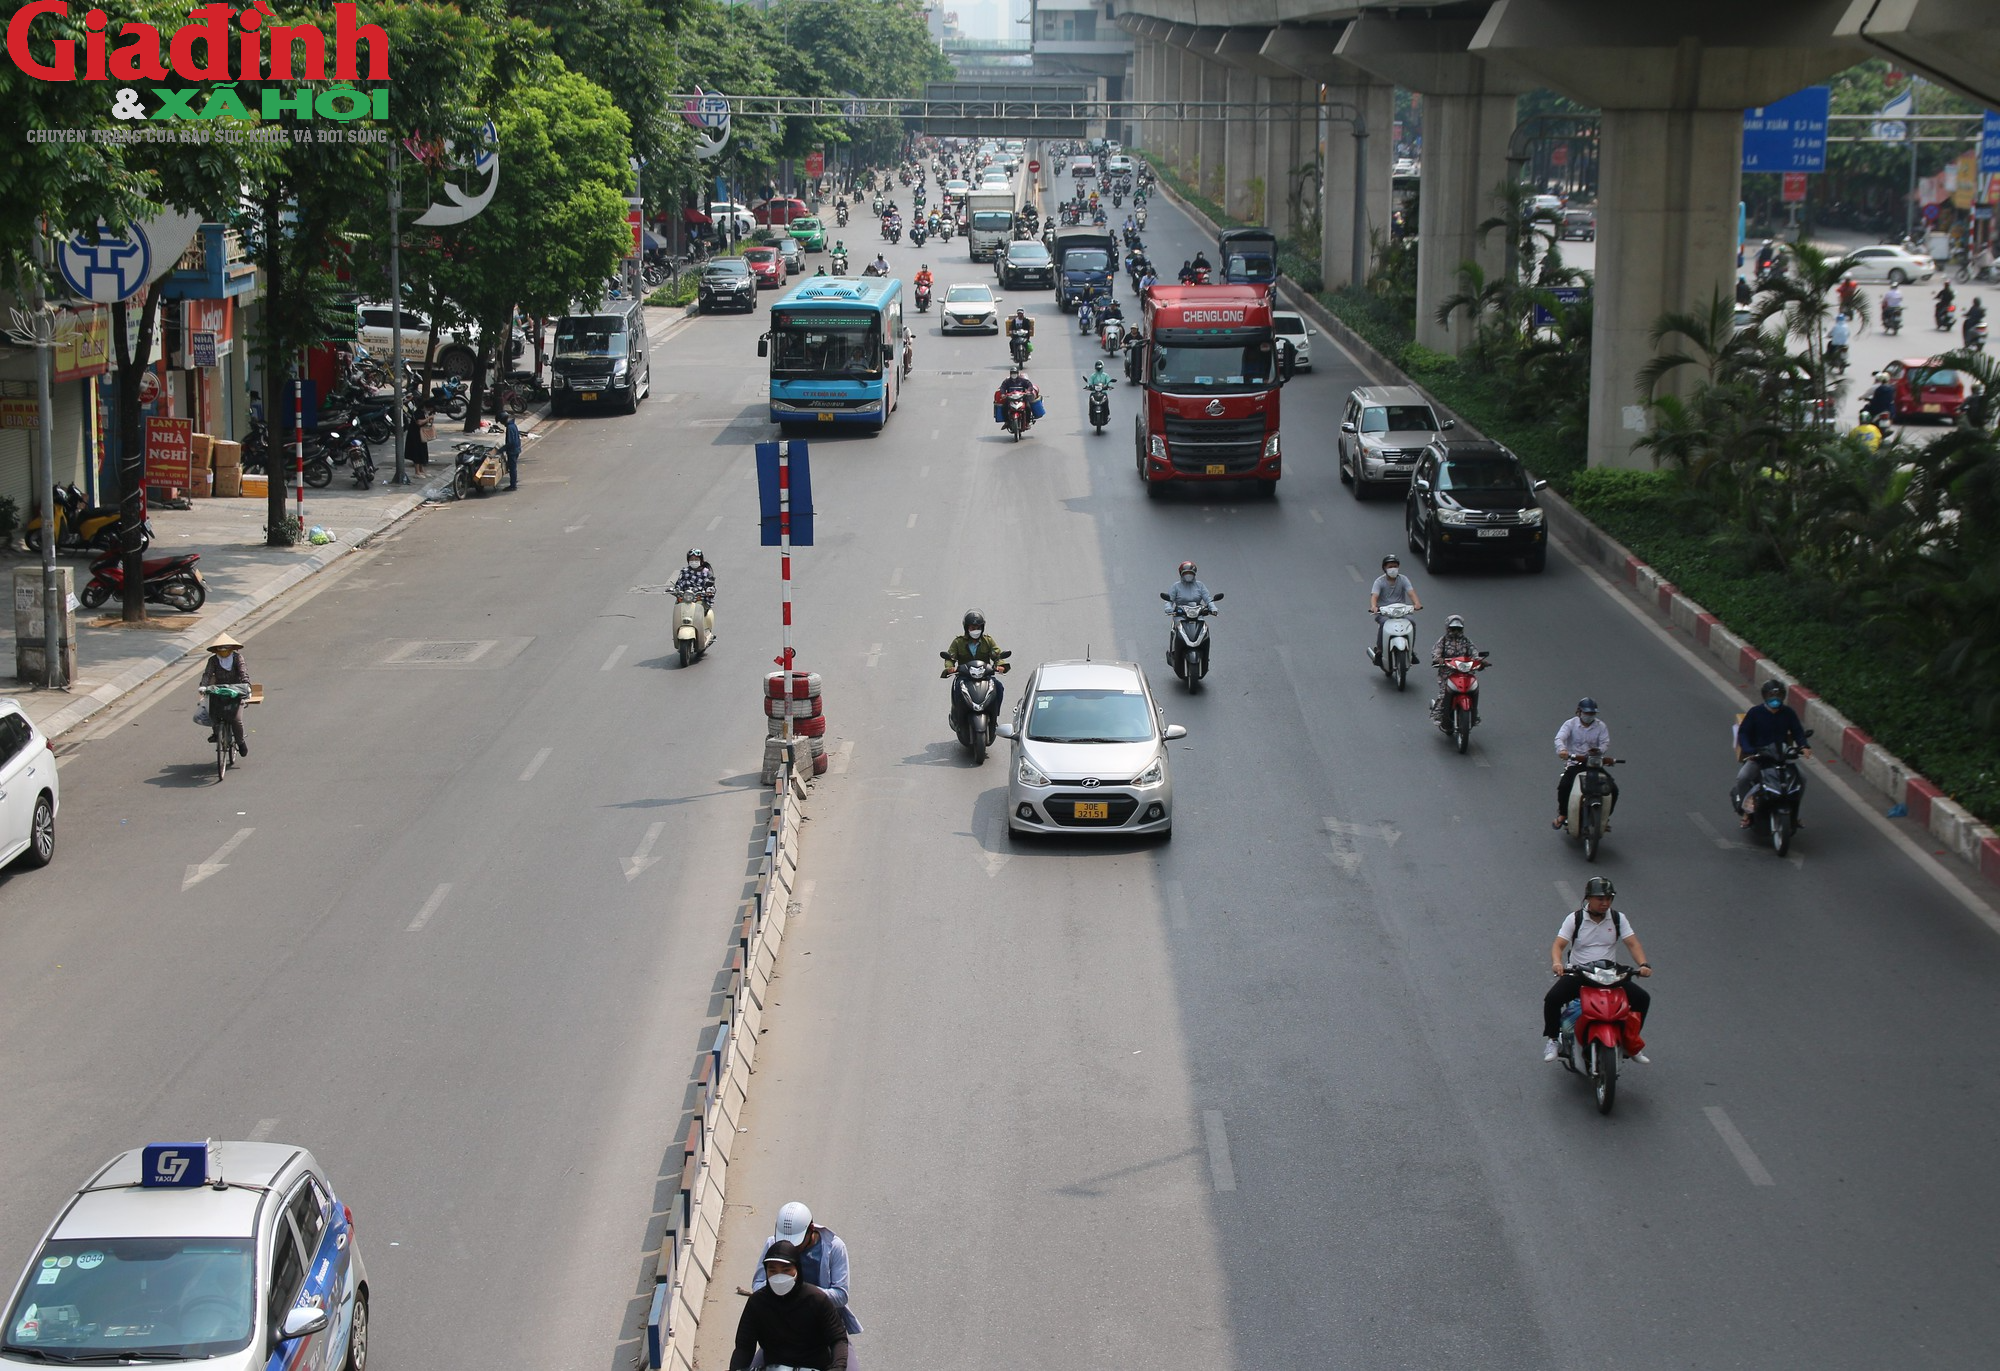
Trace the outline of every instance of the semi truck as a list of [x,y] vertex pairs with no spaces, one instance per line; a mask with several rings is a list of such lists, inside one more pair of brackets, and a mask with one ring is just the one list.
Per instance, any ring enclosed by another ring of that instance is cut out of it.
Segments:
[[1053,245],[1056,296],[1059,308],[1066,312],[1073,310],[1087,289],[1093,289],[1101,297],[1108,296],[1114,287],[1118,261],[1118,239],[1108,228],[1073,227],[1058,230]]
[[1157,496],[1174,482],[1252,481],[1261,494],[1274,495],[1282,472],[1279,393],[1289,367],[1278,348],[1267,289],[1257,285],[1154,285],[1142,294],[1141,309],[1145,339],[1139,370],[1143,401],[1135,418],[1135,465],[1149,496]]
[[975,262],[990,261],[1012,241],[1015,216],[1015,197],[1011,186],[973,188],[967,195],[967,237],[971,260]]

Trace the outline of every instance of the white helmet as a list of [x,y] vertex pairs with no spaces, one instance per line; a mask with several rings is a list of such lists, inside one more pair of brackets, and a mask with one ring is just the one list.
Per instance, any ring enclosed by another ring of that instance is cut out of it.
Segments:
[[803,1241],[812,1224],[812,1215],[807,1205],[797,1201],[785,1203],[779,1211],[773,1239],[799,1244]]

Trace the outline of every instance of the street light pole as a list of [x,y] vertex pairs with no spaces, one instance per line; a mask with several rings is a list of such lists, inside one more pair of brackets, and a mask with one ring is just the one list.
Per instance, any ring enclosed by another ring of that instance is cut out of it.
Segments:
[[389,150],[389,178],[388,201],[390,240],[391,355],[390,364],[392,399],[392,442],[394,446],[394,472],[391,483],[400,486],[412,481],[405,462],[405,432],[401,318],[402,302],[400,287],[400,238],[399,215],[402,204],[400,189],[400,144],[392,139]]
[[48,313],[42,269],[47,261],[41,223],[35,223],[32,238],[32,254],[35,267],[33,295],[37,329],[47,327],[51,331],[46,339],[37,334],[37,388],[39,431],[36,478],[42,501],[43,515],[41,536],[44,670],[41,685],[50,688],[66,688],[68,684],[61,655],[59,630],[61,609],[56,602],[58,581],[55,557],[57,530],[53,491],[53,447],[54,439],[52,377],[54,345],[53,318]]

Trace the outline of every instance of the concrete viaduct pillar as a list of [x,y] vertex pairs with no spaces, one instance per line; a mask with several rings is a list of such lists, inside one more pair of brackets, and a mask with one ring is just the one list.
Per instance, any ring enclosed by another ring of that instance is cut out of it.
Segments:
[[[1631,448],[1650,423],[1637,388],[1636,373],[1656,352],[1649,333],[1662,312],[1704,311],[1716,295],[1728,299],[1734,283],[1743,108],[1772,102],[1849,66],[1863,54],[1828,37],[1844,0],[1768,0],[1751,24],[1732,6],[1609,9],[1574,0],[1513,0],[1491,10],[1471,44],[1472,51],[1499,56],[1580,101],[1602,107],[1588,458],[1591,465],[1650,467],[1650,457]],[[1429,191],[1434,144],[1426,115],[1424,183]]]
[[1339,56],[1424,96],[1422,176],[1419,199],[1416,341],[1434,350],[1456,354],[1469,348],[1475,333],[1470,317],[1461,312],[1442,325],[1435,317],[1439,302],[1460,290],[1461,263],[1475,261],[1490,281],[1504,271],[1505,239],[1498,231],[1482,238],[1477,225],[1502,211],[1494,190],[1508,179],[1507,145],[1516,123],[1516,95],[1536,83],[1511,68],[1466,52],[1479,24],[1472,19],[1400,19],[1369,12],[1351,24],[1336,50]]
[[[1367,165],[1361,245],[1366,255],[1370,233],[1388,233],[1391,205],[1393,87],[1363,69],[1334,55],[1341,27],[1296,26],[1270,29],[1259,51],[1264,60],[1296,82],[1302,96],[1310,105],[1325,85],[1325,101],[1360,108],[1369,133],[1365,149]],[[1356,234],[1354,191],[1359,150],[1351,124],[1335,114],[1325,125],[1325,155],[1321,173],[1321,266],[1326,285],[1334,289],[1354,282],[1353,263]],[[1320,132],[1318,113],[1308,110],[1295,129],[1295,155],[1290,170],[1314,159]]]
[[[1223,199],[1223,178],[1226,155],[1226,125],[1216,109],[1207,109],[1197,122],[1198,172],[1197,189],[1207,198],[1219,202]],[[1229,98],[1229,71],[1224,65],[1203,53],[1213,54],[1213,43],[1220,35],[1211,30],[1198,30],[1197,44],[1188,54],[1199,63],[1201,100],[1210,105],[1218,105]]]
[[1285,99],[1296,99],[1296,84],[1288,70],[1261,56],[1271,30],[1263,28],[1230,28],[1218,44],[1217,56],[1232,68],[1232,89],[1242,93],[1231,98],[1258,108],[1256,113],[1231,121],[1225,173],[1229,197],[1222,203],[1233,217],[1265,225],[1281,236],[1289,232],[1288,211],[1283,207],[1287,185],[1281,161],[1278,176],[1271,176],[1273,144],[1290,142],[1293,114],[1268,108],[1274,100],[1273,85],[1286,86]]

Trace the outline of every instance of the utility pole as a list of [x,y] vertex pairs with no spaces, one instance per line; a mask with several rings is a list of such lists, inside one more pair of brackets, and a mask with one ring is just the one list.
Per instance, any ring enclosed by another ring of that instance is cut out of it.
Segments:
[[35,474],[43,510],[41,537],[44,671],[42,685],[49,688],[66,688],[68,684],[60,651],[60,608],[57,603],[58,580],[55,559],[57,529],[53,490],[53,445],[54,441],[52,375],[55,342],[53,313],[49,312],[43,276],[46,256],[42,225],[36,223],[32,238],[32,252],[35,269],[33,291],[36,333],[39,440]]
[[405,426],[401,320],[403,307],[400,278],[400,236],[399,215],[402,204],[400,190],[400,143],[392,137],[389,149],[389,178],[388,205],[390,232],[390,258],[391,336],[392,442],[394,446],[394,471],[391,484],[401,485],[410,484],[411,478],[405,463]]

